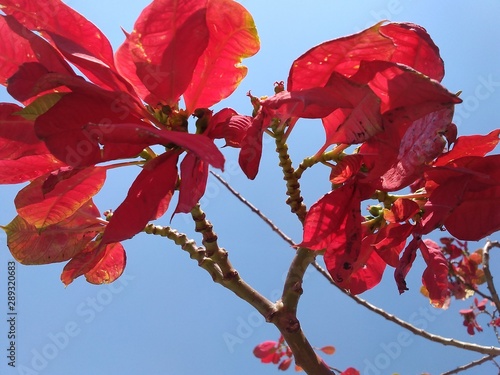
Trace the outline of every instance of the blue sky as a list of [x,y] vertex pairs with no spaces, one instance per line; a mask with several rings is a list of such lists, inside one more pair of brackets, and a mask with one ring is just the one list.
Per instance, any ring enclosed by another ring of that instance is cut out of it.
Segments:
[[[124,244],[128,257],[127,269],[121,279],[111,285],[95,286],[79,279],[65,289],[59,278],[63,263],[38,267],[17,265],[17,369],[8,368],[4,354],[0,362],[0,374],[100,375],[165,374],[277,374],[275,366],[260,364],[250,352],[257,343],[278,338],[277,330],[264,322],[252,308],[218,285],[181,250],[166,239],[138,235]],[[324,41],[356,32],[383,19],[414,22],[426,28],[440,49],[446,68],[445,85],[453,92],[461,90],[464,103],[457,109],[456,118],[460,134],[486,133],[498,126],[498,106],[500,102],[500,33],[498,26],[500,3],[494,0],[475,2],[444,2],[399,0],[342,2],[336,1],[296,1],[292,0],[254,1],[240,1],[253,14],[262,42],[260,54],[244,62],[250,72],[235,94],[222,104],[248,114],[252,111],[245,95],[250,89],[255,96],[271,95],[274,81],[285,80],[292,61],[311,47]],[[356,367],[366,375],[441,373],[480,358],[479,354],[469,353],[406,335],[403,329],[368,312],[331,287],[321,275],[311,269],[306,275],[304,294],[299,307],[299,318],[306,334],[314,346],[334,345],[338,352],[325,360],[336,368]],[[202,204],[233,264],[244,279],[270,298],[276,299],[294,251],[212,178]],[[361,296],[433,333],[488,345],[498,344],[483,319],[484,333],[469,337],[456,310],[468,306],[472,301],[455,302],[447,312],[433,309],[419,293],[422,262],[415,265],[408,278],[410,291],[399,297],[390,269],[379,287]],[[260,174],[252,183],[236,168],[237,152],[225,149],[227,165],[224,177],[297,242],[301,239],[300,227],[284,203],[285,189],[271,142],[266,141]],[[149,2],[141,0],[125,3],[117,0],[85,1],[67,2],[102,29],[116,48],[124,41],[120,26],[129,31],[140,11]],[[297,125],[289,143],[294,163],[312,154],[323,144],[324,135],[320,122],[307,121]],[[111,170],[106,186],[96,199],[99,209],[117,208],[138,170]],[[302,186],[306,202],[309,206],[329,189],[324,170],[305,175]],[[0,224],[7,224],[15,215],[13,199],[20,186],[1,186],[0,191]],[[5,300],[7,262],[13,260],[5,244],[5,235],[0,232],[0,300]],[[186,217],[178,215],[171,224],[201,242]],[[6,301],[0,322],[0,347],[5,355],[7,344]],[[467,374],[496,373],[494,366],[486,365]],[[493,268],[500,273],[498,254],[492,254]],[[3,89],[0,101],[10,101]],[[160,223],[168,224],[169,213]],[[499,234],[490,237],[499,241]]]

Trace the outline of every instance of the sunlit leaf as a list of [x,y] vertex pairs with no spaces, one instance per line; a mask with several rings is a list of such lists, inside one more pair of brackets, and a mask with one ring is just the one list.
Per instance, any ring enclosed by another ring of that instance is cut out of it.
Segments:
[[180,165],[181,177],[181,183],[179,191],[179,200],[174,213],[186,213],[190,212],[203,195],[206,187],[208,176],[208,164],[199,159],[195,154],[188,153],[184,158]]
[[89,271],[85,273],[85,277],[88,282],[94,284],[98,284],[111,283],[121,276],[126,266],[126,254],[123,246],[119,243],[113,243],[105,246],[102,257],[96,265]]
[[31,103],[17,112],[16,114],[28,120],[33,121],[40,115],[44,114],[46,112],[60,100],[63,94],[57,93],[52,93],[37,98]]
[[35,179],[66,165],[57,159],[51,154],[47,153],[43,154],[26,156],[13,160],[0,160],[0,182],[3,184],[15,184],[24,182]]
[[175,188],[177,181],[177,166],[178,152],[170,151],[159,156],[145,164],[141,172],[132,184],[125,199],[115,211],[105,231],[102,239],[102,243],[107,244],[121,241],[132,237],[136,234],[143,230],[147,223],[151,220],[155,219],[161,201],[167,196],[171,196]]
[[70,7],[59,0],[46,0],[42,3],[28,0],[4,0],[1,5],[2,11],[7,14],[11,15],[27,28],[63,36],[67,39],[79,44],[84,45],[92,55],[110,66],[113,66],[113,53],[112,48],[107,38],[98,28],[77,12]]
[[184,94],[184,98],[188,112],[192,112],[196,108],[208,108],[230,95],[236,88],[247,73],[247,68],[241,64],[243,58],[248,58],[258,52],[260,44],[253,18],[248,11],[239,4],[231,0],[208,1],[207,18],[207,24],[210,34],[209,44],[199,60],[188,88]]
[[[171,105],[175,104],[189,83],[198,59],[208,43],[208,30],[206,24],[206,0],[189,0],[180,2],[168,0],[155,0],[142,11],[134,25],[133,31],[126,34],[126,40],[119,48],[116,57],[117,68],[134,86],[140,97],[155,107],[159,102]],[[201,31],[201,35],[190,34],[188,18],[196,23],[195,29]],[[184,40],[191,37],[196,38],[195,48],[190,52],[190,42]],[[173,59],[177,54],[181,54],[188,59],[185,67],[182,66],[183,58]],[[181,75],[174,76],[176,68]]]
[[38,35],[30,31],[16,21],[14,17],[10,16],[0,16],[0,34],[2,41],[0,48],[0,56],[3,56],[0,60],[0,82],[3,84],[18,70],[19,66],[26,62],[33,62],[37,61],[51,71],[74,75],[73,71],[70,67],[64,60],[58,51],[45,40]]
[[405,64],[435,79],[440,80],[444,73],[442,60],[439,56],[439,51],[426,32],[422,27],[413,24],[401,23],[390,23],[385,25],[379,23],[359,33],[325,42],[314,47],[295,60],[290,70],[287,87],[288,90],[302,90],[314,87],[323,87],[334,71],[348,77],[356,73],[362,61],[386,61]]
[[427,265],[422,277],[423,284],[426,288],[429,294],[429,298],[434,307],[446,309],[448,307],[450,300],[450,292],[448,286],[448,271],[449,265],[440,248],[436,243],[429,239],[427,239],[421,242],[420,247],[423,257]]
[[106,168],[92,167],[81,170],[73,171],[62,171],[56,172],[58,181],[50,190],[44,189],[44,185],[47,180],[47,176],[42,176],[34,180],[19,192],[14,200],[18,214],[29,223],[38,228],[44,228],[50,225],[58,223],[72,215],[99,191],[104,183],[106,176]]
[[[142,124],[138,115],[129,107],[120,101],[121,96],[116,96],[115,99],[77,93],[71,93],[65,95],[48,111],[36,119],[35,124],[36,133],[46,144],[49,149],[57,158],[74,167],[93,165],[103,161],[129,157],[134,157],[141,152],[145,145],[130,142],[112,143],[101,148],[99,141],[106,135],[110,136],[113,124],[125,122]],[[88,124],[103,124],[98,128],[84,127]]]
[[24,264],[46,264],[64,261],[69,259],[81,252],[98,232],[100,224],[97,219],[100,213],[90,200],[78,210],[70,217],[57,224],[48,226],[42,231],[25,221],[22,217],[18,216],[4,228],[7,234],[7,244],[14,258]]

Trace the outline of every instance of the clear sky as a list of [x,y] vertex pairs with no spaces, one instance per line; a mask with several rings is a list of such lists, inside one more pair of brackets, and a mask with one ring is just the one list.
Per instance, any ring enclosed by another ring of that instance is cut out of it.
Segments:
[[[246,304],[218,285],[179,248],[167,240],[142,234],[124,243],[129,259],[123,277],[112,285],[93,286],[81,278],[65,289],[59,278],[64,264],[32,267],[18,265],[17,369],[7,367],[6,278],[7,262],[12,260],[2,231],[0,238],[0,301],[5,301],[0,309],[0,374],[96,375],[233,374],[277,374],[276,366],[261,364],[251,353],[254,346],[265,340],[277,340],[278,332]],[[311,47],[324,41],[356,32],[383,19],[414,22],[425,27],[440,48],[446,69],[444,84],[453,92],[461,90],[464,102],[457,111],[456,121],[460,134],[485,133],[499,126],[498,107],[500,103],[500,33],[498,26],[500,3],[494,0],[470,2],[462,1],[398,0],[346,2],[342,1],[244,0],[242,4],[253,14],[263,46],[258,55],[245,61],[250,73],[238,90],[222,104],[250,115],[251,109],[245,94],[250,89],[255,96],[271,95],[274,81],[286,80],[292,61]],[[404,330],[356,305],[334,288],[312,268],[307,274],[298,316],[306,334],[314,346],[334,345],[338,353],[325,359],[336,368],[356,367],[367,375],[392,374],[416,375],[426,371],[435,375],[482,357],[404,334]],[[212,178],[202,204],[231,260],[244,279],[270,298],[276,298],[293,254],[290,248]],[[390,269],[386,273],[382,284],[362,297],[434,333],[487,345],[499,345],[483,319],[484,333],[469,337],[457,310],[468,306],[472,301],[454,302],[448,312],[433,309],[419,292],[422,262],[411,270],[408,280],[410,291],[399,297]],[[228,169],[223,175],[233,186],[258,207],[297,242],[301,239],[300,227],[285,204],[285,189],[272,143],[267,141],[265,147],[260,173],[254,182],[249,182],[241,171],[231,167],[238,161],[235,150],[225,150]],[[67,2],[103,30],[116,49],[123,41],[122,27],[129,32],[140,11],[149,1],[73,0]],[[289,142],[294,163],[314,153],[324,141],[321,123],[311,121],[298,124]],[[95,200],[100,209],[117,208],[138,170],[128,169],[109,172],[107,185]],[[324,174],[312,172],[304,177],[303,190],[308,207],[328,190],[328,182]],[[15,215],[13,199],[20,186],[0,186],[0,224],[7,224]],[[179,214],[171,224],[200,242],[188,219]],[[498,373],[492,365],[485,365],[466,374]],[[493,269],[500,273],[498,253],[492,255]],[[0,101],[10,101],[3,89]],[[168,225],[169,213],[159,223]]]

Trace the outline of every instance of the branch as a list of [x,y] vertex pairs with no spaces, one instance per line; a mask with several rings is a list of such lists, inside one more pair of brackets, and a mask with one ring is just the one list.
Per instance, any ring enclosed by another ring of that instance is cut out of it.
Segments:
[[[484,354],[496,356],[500,355],[500,348],[492,346],[483,346],[467,342],[465,342],[432,334],[422,329],[420,329],[403,320],[368,302],[367,301],[349,293],[337,285],[333,280],[330,275],[323,270],[321,273],[330,281],[330,283],[339,289],[343,293],[352,299],[357,303],[363,306],[369,310],[398,325],[408,330],[416,335],[437,343],[444,345],[453,346],[462,349],[476,352]],[[318,264],[314,268],[322,268]]]
[[482,364],[495,358],[495,356],[493,355],[487,355],[480,359],[475,361],[473,361],[465,365],[461,366],[458,367],[454,369],[441,374],[442,375],[449,375],[456,374]]
[[493,277],[490,270],[489,263],[490,256],[489,255],[489,251],[494,247],[500,247],[500,242],[496,241],[493,242],[489,240],[487,240],[483,248],[483,269],[489,292],[490,291],[492,299],[495,305],[497,311],[500,311],[500,300],[493,281]]
[[275,136],[276,150],[278,154],[280,162],[279,164],[282,170],[284,176],[283,178],[286,182],[287,189],[286,193],[289,197],[286,202],[291,207],[291,212],[296,214],[300,221],[304,222],[307,211],[305,204],[303,202],[303,198],[301,194],[299,179],[295,175],[295,171],[292,165],[288,151],[288,147],[283,136],[284,134],[282,129],[280,130],[276,129],[274,134]]
[[230,186],[228,182],[224,180],[221,176],[211,170],[210,172],[226,189],[245,205],[261,219],[275,232],[286,242],[292,246],[296,245],[290,237],[289,237],[255,206],[241,195],[240,193]]
[[197,246],[195,241],[187,238],[186,234],[181,233],[169,227],[164,227],[151,224],[148,224],[144,231],[149,234],[159,235],[168,238],[178,245],[185,251],[189,253],[190,258],[198,261],[198,265],[207,271],[212,277],[213,281],[220,284],[231,291],[239,297],[253,306],[268,322],[276,311],[276,305],[259,293],[242,279],[237,271],[232,267],[224,249],[225,258],[216,257],[218,261],[207,256],[206,250]]
[[278,303],[278,310],[274,316],[272,322],[277,326],[293,353],[296,362],[307,374],[331,375],[332,372],[326,363],[316,355],[315,351],[306,338],[300,326],[300,322],[297,318],[297,308],[300,297],[303,292],[302,286],[303,278],[308,266],[315,260],[316,253],[305,248],[299,248],[291,264],[285,281],[281,300]]

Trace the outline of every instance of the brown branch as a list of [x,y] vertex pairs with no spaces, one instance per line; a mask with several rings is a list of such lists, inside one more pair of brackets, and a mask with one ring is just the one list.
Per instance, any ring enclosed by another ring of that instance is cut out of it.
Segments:
[[495,305],[497,311],[500,311],[500,300],[493,281],[493,277],[491,273],[489,265],[489,261],[490,257],[489,252],[493,247],[500,247],[500,242],[496,241],[493,242],[489,240],[487,240],[483,248],[483,270],[484,272],[488,290],[490,291],[492,300]]
[[[321,273],[328,279],[330,283],[339,289],[343,293],[356,302],[371,311],[413,333],[416,335],[437,343],[444,345],[456,347],[462,349],[476,352],[484,354],[496,356],[500,355],[500,348],[492,346],[483,346],[467,342],[456,340],[452,338],[448,338],[433,334],[418,328],[403,320],[368,302],[367,301],[349,293],[345,290],[339,287],[333,280],[330,275],[323,270]],[[315,266],[316,269],[323,268],[317,264]]]
[[291,264],[285,281],[281,300],[277,302],[278,306],[278,310],[274,316],[272,322],[277,326],[293,353],[296,362],[307,374],[331,375],[332,372],[326,363],[316,355],[315,351],[306,338],[301,328],[300,323],[297,317],[297,308],[300,297],[303,291],[302,286],[303,278],[308,266],[315,260],[316,253],[305,248],[298,248],[295,256]]
[[290,197],[285,201],[290,207],[292,213],[295,213],[301,222],[303,223],[307,212],[307,208],[303,202],[303,198],[301,194],[299,179],[295,176],[295,171],[292,165],[288,151],[288,147],[285,140],[283,130],[276,129],[274,134],[275,138],[276,150],[280,161],[279,165],[282,169],[283,174],[283,178],[286,182],[287,189],[286,194]]
[[[206,270],[212,277],[213,281],[220,284],[231,291],[239,297],[246,301],[260,313],[269,321],[276,311],[276,305],[259,293],[242,279],[237,271],[231,265],[224,250],[226,256],[220,257],[216,260],[207,256],[206,249],[197,246],[195,241],[187,238],[186,234],[180,233],[173,228],[148,224],[144,231],[149,234],[159,235],[168,238],[178,245],[185,251],[189,253],[191,259],[197,260],[199,266]],[[223,270],[231,270],[228,272]]]
[[458,367],[454,369],[441,374],[442,375],[449,375],[456,374],[463,371],[470,369],[474,367],[482,364],[488,361],[492,360],[496,357],[493,355],[488,355],[481,358],[479,360],[473,361],[465,365],[461,366]]

